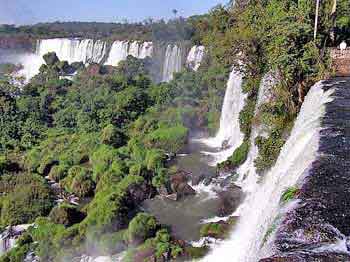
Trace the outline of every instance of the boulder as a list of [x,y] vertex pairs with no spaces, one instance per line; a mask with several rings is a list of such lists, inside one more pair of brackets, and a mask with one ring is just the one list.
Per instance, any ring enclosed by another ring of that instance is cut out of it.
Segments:
[[217,194],[219,198],[219,205],[217,213],[217,215],[222,217],[230,215],[234,212],[240,203],[242,198],[242,192],[239,186],[231,185],[223,191],[217,192]]
[[55,52],[50,52],[46,54],[43,57],[43,58],[45,62],[48,66],[52,66],[59,62],[59,60]]
[[196,191],[188,184],[188,180],[190,177],[190,173],[184,171],[180,171],[170,177],[170,187],[172,191],[172,192],[176,193],[176,199],[180,199],[187,196],[194,195],[196,194]]

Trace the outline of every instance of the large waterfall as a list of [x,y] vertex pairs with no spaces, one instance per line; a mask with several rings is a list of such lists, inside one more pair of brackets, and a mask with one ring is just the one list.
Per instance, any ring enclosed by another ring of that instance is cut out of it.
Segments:
[[203,59],[205,51],[205,47],[203,46],[198,46],[196,45],[191,48],[189,53],[187,57],[186,65],[191,69],[195,71],[197,71],[199,68]]
[[173,74],[177,72],[180,72],[182,68],[182,53],[181,48],[177,45],[175,45],[169,44],[166,49],[166,50],[163,67],[162,80],[164,82],[168,82],[172,80],[173,78]]
[[243,109],[246,97],[242,90],[242,85],[243,77],[242,73],[234,69],[233,69],[229,77],[228,81],[221,114],[220,125],[219,130],[215,137],[203,140],[203,142],[210,146],[214,148],[222,148],[223,150],[219,152],[215,153],[206,153],[214,157],[214,161],[211,163],[214,165],[221,162],[226,160],[234,151],[243,142],[244,136],[240,129],[239,116],[240,111]]
[[152,57],[153,53],[153,46],[152,42],[146,42],[142,43],[137,41],[131,42],[131,43],[127,41],[115,41],[112,45],[111,49],[106,62],[105,64],[108,65],[117,66],[121,61],[126,60],[127,56],[129,55],[133,56],[137,58],[143,59],[147,57]]
[[75,62],[92,63],[90,62],[99,63],[102,61],[106,54],[107,50],[107,46],[105,42],[99,40],[95,41],[91,39],[85,39],[81,40],[75,39],[67,39],[63,38],[61,39],[51,39],[39,40],[37,44],[37,49],[36,53],[41,57],[49,52],[56,52],[58,58],[62,61],[66,61],[70,63]]
[[260,256],[269,254],[260,254],[260,250],[264,244],[264,239],[268,231],[274,224],[276,218],[278,217],[280,208],[280,199],[283,192],[288,188],[295,185],[302,177],[307,175],[308,169],[316,156],[319,144],[319,135],[321,128],[320,121],[325,112],[325,104],[332,100],[331,95],[333,90],[323,91],[321,82],[313,86],[306,97],[289,138],[283,147],[275,165],[264,177],[262,182],[257,184],[254,191],[248,194],[242,205],[236,213],[240,218],[230,238],[220,246],[213,250],[214,251],[202,260],[209,261],[255,262],[259,260]]
[[[66,61],[70,63],[75,62],[83,62],[84,64],[95,63],[103,63],[107,65],[117,66],[121,61],[126,60],[127,56],[130,55],[140,59],[144,59],[148,57],[153,58],[155,49],[153,42],[131,41],[116,41],[109,47],[107,42],[101,40],[83,39],[56,38],[54,39],[46,39],[38,40],[35,54],[29,54],[19,60],[24,67],[21,73],[28,80],[39,72],[40,66],[44,63],[43,56],[50,52],[55,52],[58,57],[61,61]],[[173,79],[173,74],[180,71],[185,65],[194,71],[198,70],[203,58],[205,49],[203,46],[193,46],[186,57],[183,51],[186,49],[176,44],[168,44],[161,56],[161,61],[156,61],[161,65],[158,71],[160,81],[167,82]],[[183,61],[185,57],[187,60]]]

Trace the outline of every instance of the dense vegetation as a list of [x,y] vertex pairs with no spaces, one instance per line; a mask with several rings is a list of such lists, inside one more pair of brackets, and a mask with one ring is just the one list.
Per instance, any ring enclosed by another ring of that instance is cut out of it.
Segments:
[[[273,165],[286,138],[305,95],[314,82],[331,74],[329,54],[325,48],[349,37],[350,22],[348,0],[339,1],[337,15],[321,15],[317,40],[313,39],[314,0],[278,0],[256,1],[252,0],[226,7],[218,6],[205,16],[174,20],[167,23],[150,21],[146,24],[125,25],[121,24],[59,23],[17,27],[2,26],[0,35],[28,35],[39,37],[75,36],[132,39],[154,39],[170,40],[187,39],[206,45],[207,55],[198,72],[187,70],[177,74],[172,82],[156,84],[151,81],[146,61],[129,57],[116,68],[93,64],[85,68],[80,65],[69,65],[51,54],[45,56],[46,63],[35,77],[23,88],[16,87],[8,76],[11,65],[2,65],[0,81],[0,198],[0,227],[24,223],[36,223],[27,233],[21,237],[16,247],[4,256],[1,261],[22,261],[28,250],[33,250],[44,261],[55,261],[85,253],[111,254],[128,249],[126,262],[154,256],[162,262],[186,253],[194,257],[206,254],[207,248],[197,249],[186,246],[174,238],[167,227],[159,224],[153,216],[138,209],[141,202],[156,195],[161,187],[166,184],[176,168],[170,166],[168,157],[180,152],[187,142],[190,131],[207,130],[211,135],[217,130],[228,74],[233,64],[244,73],[244,91],[247,95],[246,104],[240,115],[241,129],[245,136],[243,143],[223,165],[234,169],[245,161],[251,144],[250,137],[253,124],[260,123],[267,128],[268,137],[258,137],[254,142],[260,150],[255,165],[261,174]],[[255,114],[259,86],[262,78],[268,71],[278,77],[278,84],[272,88],[273,99],[259,107],[259,114]],[[227,228],[219,224],[209,224],[202,228],[202,236],[214,235],[223,239]],[[73,81],[62,78],[63,73],[73,67],[79,70]],[[330,14],[332,1],[323,1],[321,7],[322,14]],[[287,201],[298,193],[293,187],[284,194],[282,201]],[[58,183],[62,191],[59,197],[47,181]],[[69,198],[72,194],[80,199],[79,205],[72,204]],[[57,204],[58,197],[64,203]]]
[[193,22],[197,19],[194,17],[187,19],[181,17],[179,18],[175,18],[168,21],[148,19],[142,22],[136,23],[130,23],[127,21],[116,23],[80,22],[66,22],[40,23],[33,25],[24,25],[18,26],[5,24],[0,26],[0,38],[12,36],[20,37],[43,38],[68,37],[78,37],[98,39],[123,40],[137,40],[141,41],[152,40],[170,41],[187,40],[191,39],[194,32]]
[[[258,122],[269,128],[267,137],[258,137],[256,143],[259,148],[259,156],[255,163],[259,172],[264,172],[273,165],[278,156],[281,147],[284,143],[293,121],[308,90],[315,82],[331,75],[330,59],[327,47],[334,46],[349,38],[349,2],[345,0],[337,1],[336,12],[332,12],[334,1],[321,1],[319,22],[317,38],[313,39],[313,30],[315,15],[315,2],[310,0],[302,0],[298,1],[282,0],[257,1],[253,0],[243,2],[228,8],[218,7],[212,10],[209,17],[204,17],[198,24],[196,33],[208,48],[215,63],[225,66],[235,64],[244,71],[245,79],[244,91],[248,96],[245,107],[240,116],[241,129],[248,139],[253,122]],[[278,80],[278,84],[273,87],[273,95],[274,99],[260,106],[257,120],[254,116],[254,112],[260,80],[267,73],[273,73]],[[243,144],[234,154],[228,164],[235,165],[235,161],[242,159],[242,153],[249,152]]]

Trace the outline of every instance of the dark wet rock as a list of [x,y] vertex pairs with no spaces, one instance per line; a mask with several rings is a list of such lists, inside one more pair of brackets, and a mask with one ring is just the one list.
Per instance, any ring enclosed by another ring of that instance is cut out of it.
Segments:
[[191,176],[192,185],[198,185],[205,180],[208,179],[209,176],[203,173],[197,176]]
[[132,202],[136,205],[137,205],[141,203],[145,200],[151,197],[153,193],[151,186],[144,182],[141,186],[139,185],[133,185],[128,188],[127,193],[127,200],[128,202]]
[[46,54],[43,56],[44,62],[45,60],[46,65],[51,66],[52,66],[58,63],[59,61],[59,60],[55,52],[50,52]]
[[196,192],[191,186],[186,183],[181,183],[181,185],[180,183],[176,189],[176,191],[178,198],[179,199],[180,199],[187,196],[194,195],[196,194]]
[[318,156],[310,168],[308,175],[304,180],[298,195],[299,202],[297,207],[287,212],[278,227],[274,243],[275,256],[260,260],[264,262],[285,261],[350,261],[350,255],[340,254],[335,251],[321,252],[316,254],[310,251],[327,245],[336,243],[350,234],[350,225],[349,221],[350,215],[350,161],[349,157],[350,141],[350,78],[336,78],[324,82],[323,89],[335,88],[332,101],[326,104],[325,114],[321,122],[323,129],[320,133]]
[[217,194],[219,198],[219,205],[217,215],[222,217],[230,215],[234,212],[240,203],[242,198],[242,194],[241,190],[238,186],[232,185],[231,186],[227,188],[223,191],[217,192]]
[[71,65],[72,68],[76,71],[81,70],[79,69],[84,69],[85,67],[84,63],[82,62],[73,62]]
[[260,262],[349,262],[350,260],[350,255],[346,254],[328,253],[296,253],[294,254],[289,254],[277,256],[269,257],[271,258],[265,258],[258,261]]
[[170,185],[171,193],[175,193],[176,194],[176,198],[177,200],[187,196],[194,195],[196,194],[196,192],[188,183],[191,173],[189,173],[184,171],[180,171],[170,177]]

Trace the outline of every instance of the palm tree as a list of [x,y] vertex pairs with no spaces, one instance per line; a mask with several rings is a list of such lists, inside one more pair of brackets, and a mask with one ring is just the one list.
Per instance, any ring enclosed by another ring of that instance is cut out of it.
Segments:
[[173,9],[172,11],[175,16],[177,15],[178,11],[177,9]]

